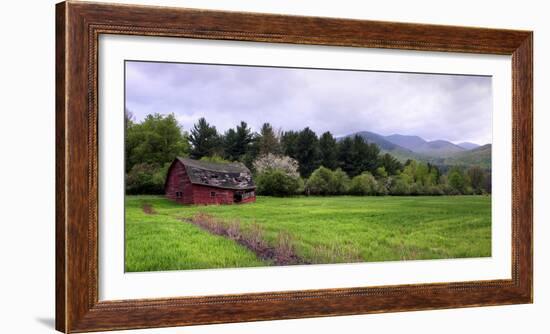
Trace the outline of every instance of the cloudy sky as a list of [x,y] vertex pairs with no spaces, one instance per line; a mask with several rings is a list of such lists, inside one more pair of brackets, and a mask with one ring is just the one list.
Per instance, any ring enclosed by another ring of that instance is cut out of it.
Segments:
[[491,77],[331,70],[167,63],[127,61],[126,66],[126,106],[134,115],[137,120],[142,120],[147,114],[158,113],[165,114],[174,113],[185,130],[189,130],[197,119],[204,117],[221,132],[233,127],[243,119],[256,131],[264,122],[269,122],[277,129],[298,130],[308,126],[319,134],[325,131],[330,131],[337,136],[365,130],[385,135],[395,134],[418,135],[428,140],[443,139],[454,142],[469,141],[479,144],[491,143],[492,88]]

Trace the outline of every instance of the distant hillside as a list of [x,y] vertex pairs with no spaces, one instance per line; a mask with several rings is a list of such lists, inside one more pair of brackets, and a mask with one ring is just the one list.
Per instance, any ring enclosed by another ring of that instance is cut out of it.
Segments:
[[398,149],[413,152],[409,150],[400,146],[400,145],[392,143],[392,142],[386,139],[386,137],[372,132],[366,131],[362,131],[350,135],[348,136],[353,136],[357,135],[363,138],[367,141],[371,143],[376,143],[381,149],[390,151]]
[[366,131],[356,132],[344,137],[348,137],[357,135],[363,138],[368,142],[377,144],[383,153],[388,153],[392,155],[397,159],[403,162],[409,159],[421,160],[425,160],[429,158],[421,154],[416,153],[411,150],[394,143],[386,139],[386,137],[372,132]]
[[448,141],[443,140],[427,141],[418,136],[404,135],[395,134],[393,135],[383,137],[394,144],[395,144],[408,149],[416,153],[420,153],[420,154],[435,158],[443,158],[448,157],[465,150],[465,149]]
[[466,166],[473,165],[478,165],[483,168],[491,168],[491,156],[492,144],[487,144],[477,148],[463,152],[457,154],[451,157],[444,159],[444,163],[447,165],[462,165]]
[[418,148],[426,144],[426,140],[418,136],[394,134],[389,136],[385,136],[385,139],[395,144],[408,149],[412,151],[414,151]]
[[474,143],[468,142],[464,142],[457,144],[457,145],[467,150],[471,150],[480,147],[480,145]]
[[448,141],[442,140],[437,140],[428,142],[424,145],[416,150],[415,151],[429,156],[441,158],[449,157],[461,152],[465,152],[465,149]]
[[490,168],[491,164],[491,145],[489,144],[482,146],[472,143],[466,142],[457,145],[445,140],[441,140],[427,141],[418,136],[394,134],[389,136],[385,136],[369,131],[362,131],[342,137],[338,139],[357,135],[360,136],[368,142],[377,144],[382,153],[389,153],[402,162],[411,159],[428,162],[439,165],[479,165],[484,168]]

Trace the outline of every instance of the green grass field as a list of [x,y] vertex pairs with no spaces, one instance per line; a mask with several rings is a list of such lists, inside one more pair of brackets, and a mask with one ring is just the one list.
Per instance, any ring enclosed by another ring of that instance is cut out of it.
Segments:
[[[127,272],[215,268],[246,267],[273,265],[270,261],[262,260],[247,248],[226,237],[214,235],[186,221],[198,213],[205,213],[224,221],[238,221],[243,231],[252,226],[260,226],[265,240],[270,245],[275,245],[281,232],[290,235],[293,247],[297,255],[309,263],[334,263],[481,257],[491,256],[491,198],[486,196],[396,197],[353,197],[349,196],[327,197],[306,197],[284,198],[258,197],[257,203],[238,205],[203,206],[183,206],[172,202],[160,196],[126,196],[126,251],[125,266]],[[144,205],[153,209],[147,214],[143,209]]]

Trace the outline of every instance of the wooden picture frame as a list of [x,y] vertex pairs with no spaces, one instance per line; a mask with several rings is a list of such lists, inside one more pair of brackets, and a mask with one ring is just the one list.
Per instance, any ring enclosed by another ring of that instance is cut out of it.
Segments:
[[[529,303],[533,300],[532,200],[533,178],[533,32],[523,31],[308,17],[93,3],[66,1],[56,6],[56,329],[65,332],[76,332],[266,320],[465,307]],[[98,37],[102,34],[182,37],[187,38],[251,41],[356,47],[508,55],[512,57],[512,200],[512,279],[497,280],[295,291],[215,296],[113,301],[98,301],[98,135],[97,110]]]

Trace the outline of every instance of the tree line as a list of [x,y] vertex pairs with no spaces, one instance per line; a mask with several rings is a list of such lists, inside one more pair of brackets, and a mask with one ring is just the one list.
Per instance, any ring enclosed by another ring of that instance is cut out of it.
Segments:
[[164,182],[169,164],[178,156],[187,156],[194,159],[224,162],[238,161],[243,163],[253,172],[258,194],[281,196],[302,194],[321,195],[349,194],[354,195],[419,195],[474,194],[490,193],[490,172],[479,167],[464,168],[458,167],[446,168],[444,174],[441,167],[413,160],[402,163],[390,154],[381,152],[376,144],[366,142],[361,136],[353,136],[337,139],[328,131],[319,136],[308,127],[298,131],[276,131],[270,123],[264,123],[257,134],[243,121],[222,134],[204,118],[199,119],[188,132],[182,130],[174,115],[148,115],[142,122],[136,122],[130,112],[126,111],[125,116],[126,137],[125,150],[126,191],[130,194],[160,194],[164,192]]

